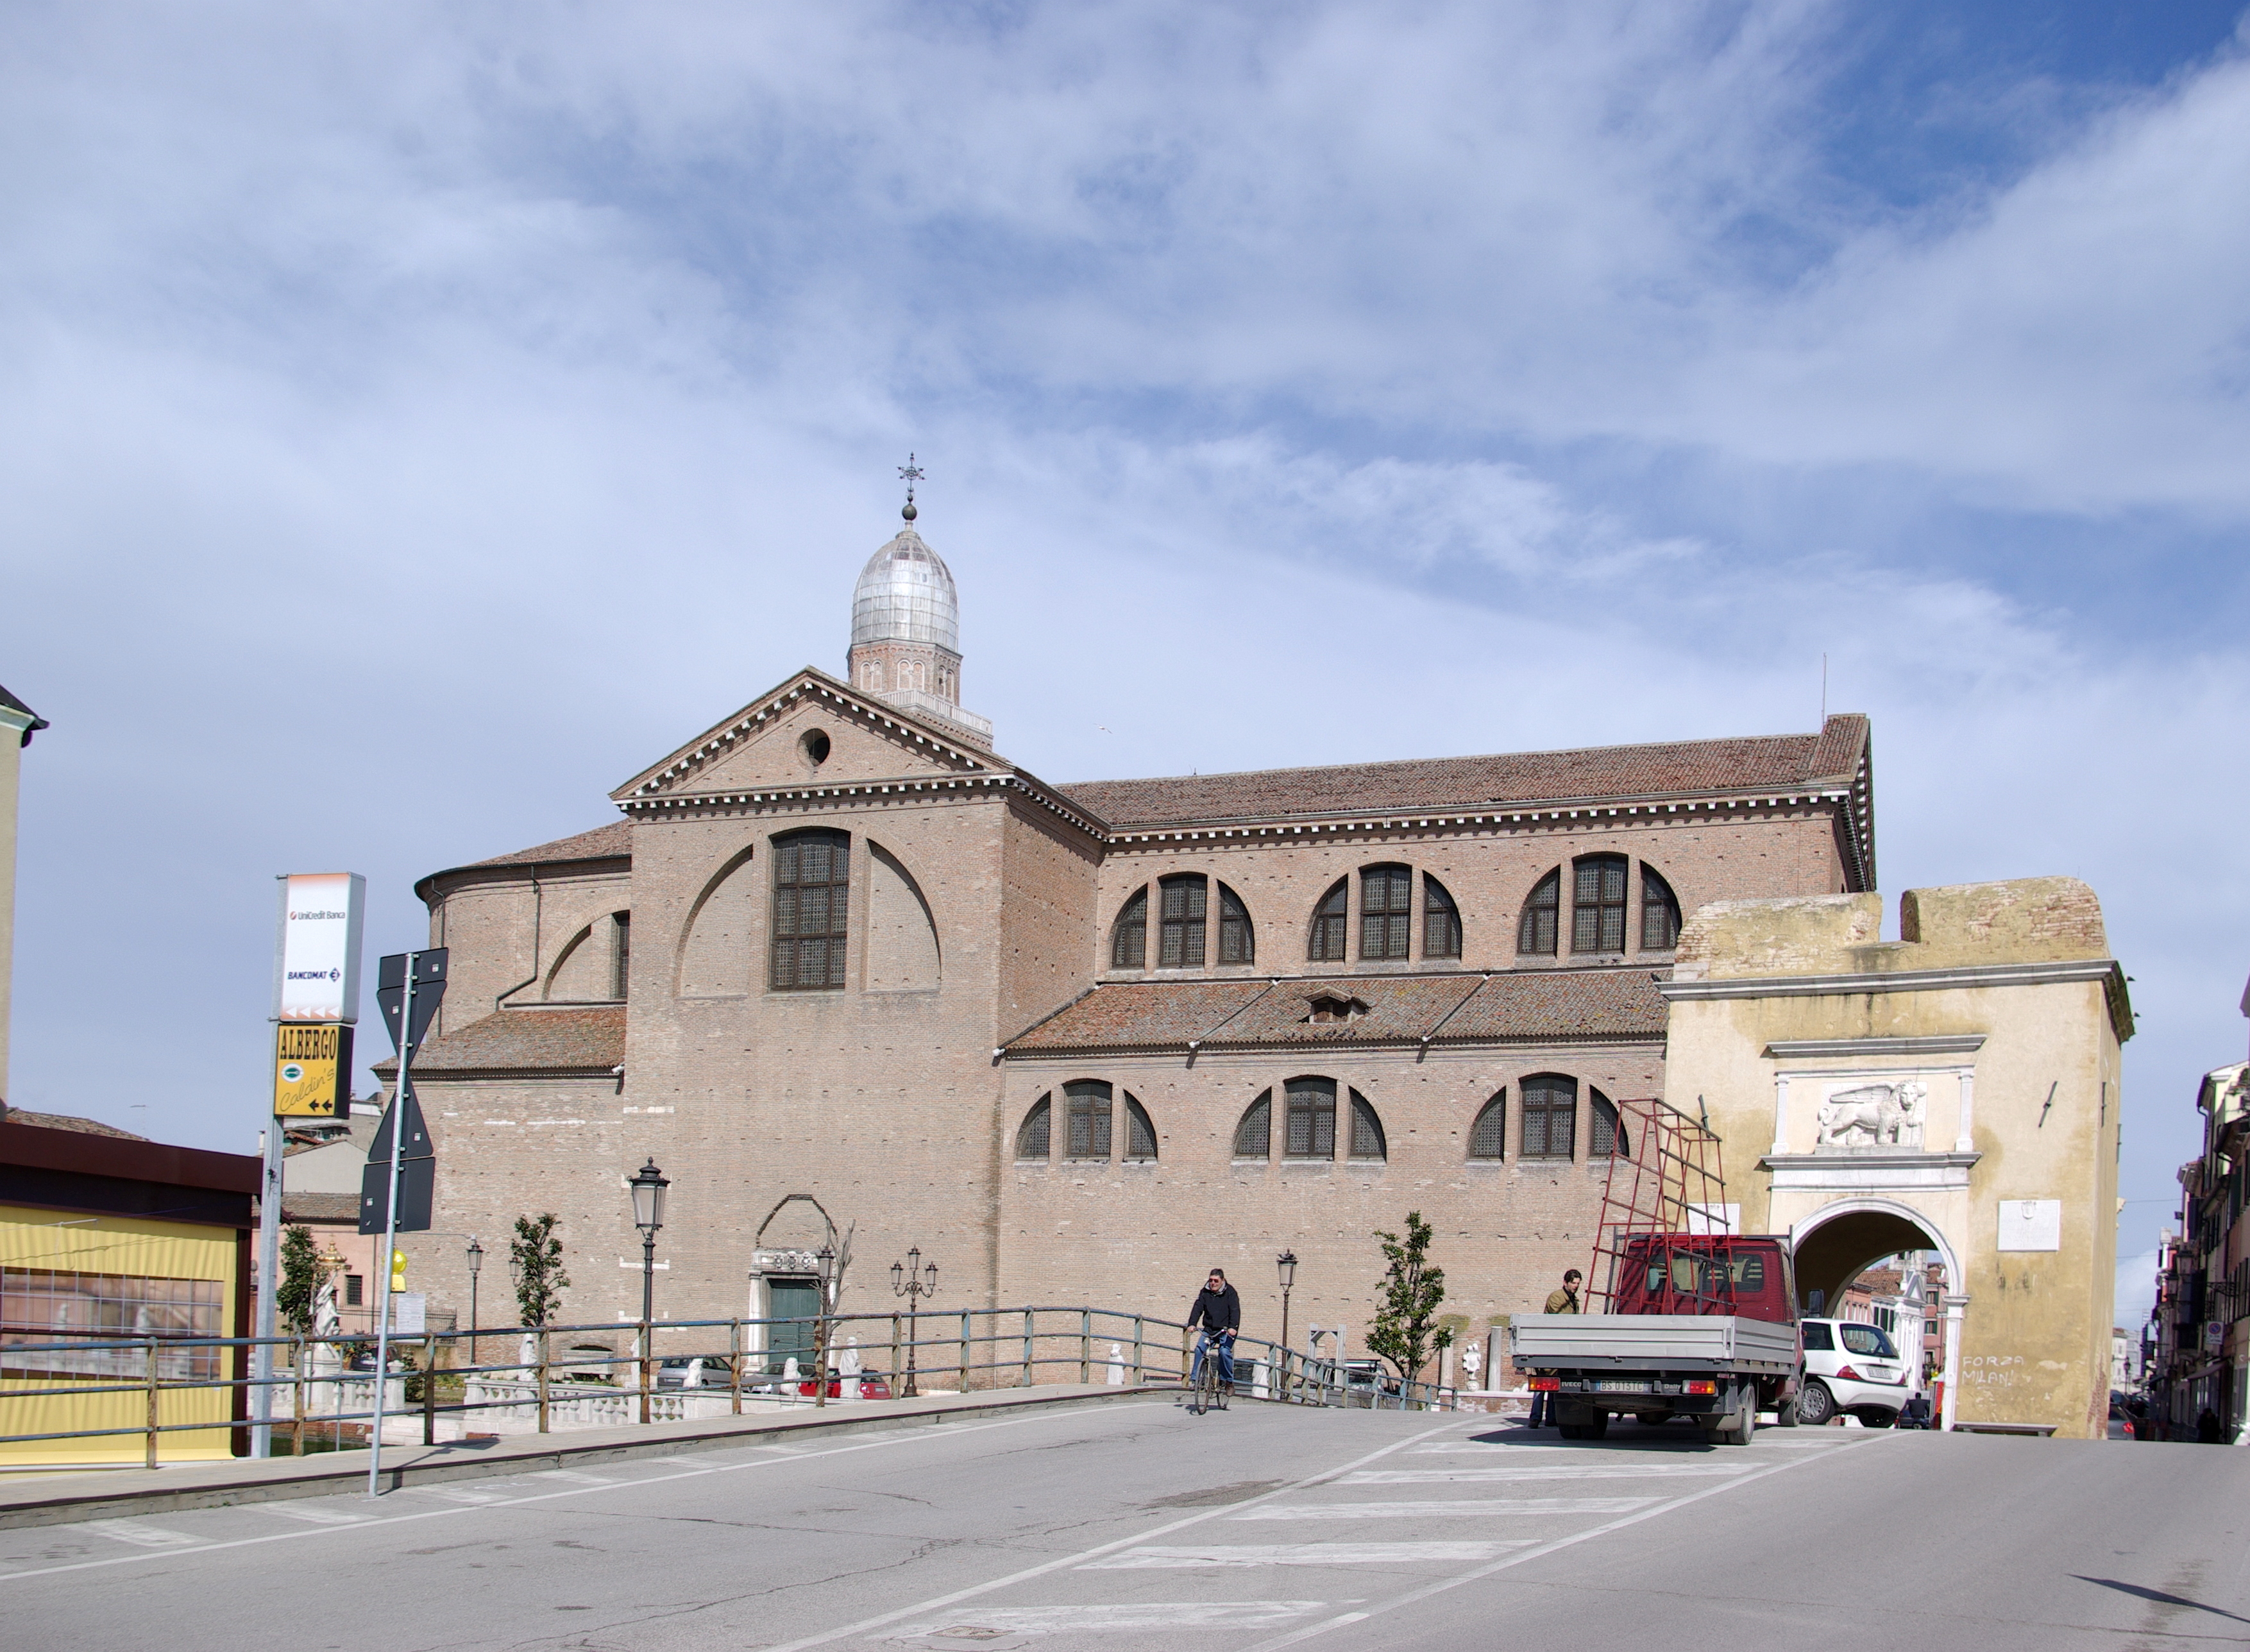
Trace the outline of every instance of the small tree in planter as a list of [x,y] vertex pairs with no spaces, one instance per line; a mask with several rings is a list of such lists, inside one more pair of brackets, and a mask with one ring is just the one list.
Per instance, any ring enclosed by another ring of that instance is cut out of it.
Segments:
[[1391,1361],[1408,1381],[1418,1381],[1422,1368],[1433,1353],[1453,1345],[1453,1329],[1439,1324],[1437,1311],[1444,1298],[1444,1271],[1428,1262],[1428,1249],[1434,1230],[1416,1211],[1407,1214],[1404,1242],[1396,1233],[1377,1231],[1388,1263],[1379,1305],[1366,1344],[1371,1352]]
[[310,1229],[300,1225],[286,1229],[280,1248],[280,1277],[276,1287],[275,1305],[283,1329],[291,1335],[308,1335],[314,1328],[314,1304],[323,1273]]
[[571,1283],[562,1265],[562,1248],[555,1233],[559,1219],[551,1211],[535,1217],[518,1216],[510,1246],[510,1265],[515,1284],[521,1325],[527,1327],[544,1326],[551,1322],[561,1306],[562,1293]]

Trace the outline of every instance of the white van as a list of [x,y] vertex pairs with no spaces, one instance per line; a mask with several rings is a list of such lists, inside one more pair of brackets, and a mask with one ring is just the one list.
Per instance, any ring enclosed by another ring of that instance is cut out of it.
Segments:
[[1825,1424],[1839,1413],[1850,1413],[1871,1426],[1890,1427],[1914,1389],[1914,1369],[1887,1332],[1868,1323],[1810,1318],[1800,1321],[1806,1374],[1798,1404],[1798,1420],[1807,1427]]

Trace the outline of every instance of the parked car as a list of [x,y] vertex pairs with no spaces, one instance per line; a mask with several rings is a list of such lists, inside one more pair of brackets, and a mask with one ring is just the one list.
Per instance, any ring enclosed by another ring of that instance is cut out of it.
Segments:
[[1798,1420],[1809,1426],[1821,1425],[1840,1412],[1854,1415],[1871,1427],[1891,1427],[1909,1398],[1911,1369],[1888,1333],[1876,1325],[1853,1321],[1808,1318],[1801,1321],[1805,1376],[1798,1408]]
[[734,1371],[728,1359],[721,1355],[667,1357],[659,1361],[655,1381],[658,1389],[731,1388]]
[[[894,1396],[886,1379],[880,1374],[862,1372],[847,1379],[832,1369],[827,1377],[827,1397],[869,1400],[888,1400]],[[807,1379],[798,1385],[800,1397],[817,1397],[816,1382]]]
[[590,1342],[571,1345],[553,1359],[554,1380],[617,1386],[619,1380],[618,1373],[622,1365],[630,1365],[616,1351],[606,1345]]
[[1355,1404],[1374,1404],[1378,1393],[1382,1399],[1395,1400],[1402,1396],[1403,1387],[1399,1379],[1391,1374],[1381,1360],[1373,1359],[1346,1359],[1342,1364],[1342,1376],[1348,1401]]

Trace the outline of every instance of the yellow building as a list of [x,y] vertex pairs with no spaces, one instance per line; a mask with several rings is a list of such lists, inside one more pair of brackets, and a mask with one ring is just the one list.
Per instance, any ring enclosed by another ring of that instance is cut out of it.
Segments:
[[1724,1145],[1729,1201],[1742,1231],[1786,1234],[1795,1242],[1799,1298],[1832,1303],[1863,1267],[1895,1252],[1929,1250],[1945,1264],[1944,1423],[2094,1438],[2105,1436],[2115,1267],[2121,1044],[2133,1029],[2123,973],[2109,952],[2097,898],[2077,879],[2049,878],[1907,891],[1901,902],[1898,942],[1881,940],[1881,898],[1874,893],[1717,903],[1695,912],[1681,933],[1674,978],[1659,988],[1669,1002],[1667,1097],[1690,1115],[1703,1106]]
[[[250,1308],[250,1244],[260,1164],[257,1158],[164,1146],[86,1121],[0,1108],[0,1436],[76,1435],[0,1445],[0,1463],[110,1463],[203,1460],[237,1455],[244,1401],[238,1384],[247,1365],[244,1350],[184,1345],[184,1339],[247,1336]],[[71,1352],[35,1352],[57,1342],[82,1345]],[[156,1435],[150,1437],[152,1363]]]

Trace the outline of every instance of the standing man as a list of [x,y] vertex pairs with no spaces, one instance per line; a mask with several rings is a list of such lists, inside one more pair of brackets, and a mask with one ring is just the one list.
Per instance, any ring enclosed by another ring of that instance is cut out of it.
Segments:
[[[1584,1277],[1579,1270],[1573,1269],[1566,1271],[1563,1277],[1562,1286],[1547,1298],[1543,1311],[1548,1314],[1576,1314],[1583,1312],[1578,1290]],[[1549,1425],[1555,1408],[1550,1393],[1543,1390],[1535,1392],[1529,1427],[1536,1429]]]
[[1222,1270],[1213,1267],[1185,1322],[1190,1330],[1203,1326],[1191,1369],[1191,1382],[1199,1374],[1207,1352],[1217,1355],[1219,1380],[1231,1394],[1233,1379],[1232,1346],[1239,1328],[1240,1305],[1238,1293],[1226,1281]]

